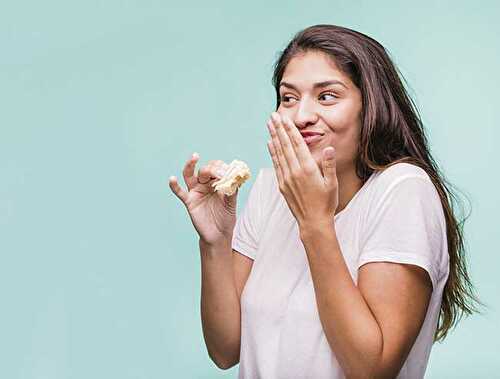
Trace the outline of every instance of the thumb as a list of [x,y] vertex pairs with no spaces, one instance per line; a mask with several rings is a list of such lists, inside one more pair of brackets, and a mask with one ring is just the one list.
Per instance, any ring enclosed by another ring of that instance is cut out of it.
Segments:
[[328,184],[336,175],[336,151],[334,147],[330,146],[323,150],[323,161],[322,159],[323,174]]

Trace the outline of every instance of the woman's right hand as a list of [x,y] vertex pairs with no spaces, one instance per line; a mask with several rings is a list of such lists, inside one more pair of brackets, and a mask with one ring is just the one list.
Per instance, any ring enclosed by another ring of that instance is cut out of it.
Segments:
[[207,165],[198,170],[198,174],[195,173],[195,166],[199,157],[195,152],[184,166],[183,175],[188,191],[186,191],[180,187],[175,176],[171,176],[169,180],[169,186],[176,196],[182,201],[186,208],[193,224],[201,239],[208,245],[213,245],[224,242],[231,242],[233,232],[236,222],[236,208],[238,189],[233,195],[228,196],[216,191],[212,186],[212,183],[221,178],[229,165],[220,160],[210,160]]

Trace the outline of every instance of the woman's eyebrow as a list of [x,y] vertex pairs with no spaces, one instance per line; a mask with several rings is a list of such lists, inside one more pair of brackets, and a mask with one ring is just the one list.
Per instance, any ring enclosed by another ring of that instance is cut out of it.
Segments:
[[[313,89],[322,88],[330,85],[337,84],[341,85],[347,89],[349,88],[342,82],[338,80],[327,80],[329,81],[325,81],[314,83],[313,85]],[[297,87],[287,82],[283,81],[280,83],[280,87],[282,86],[290,88],[295,90],[298,91]]]

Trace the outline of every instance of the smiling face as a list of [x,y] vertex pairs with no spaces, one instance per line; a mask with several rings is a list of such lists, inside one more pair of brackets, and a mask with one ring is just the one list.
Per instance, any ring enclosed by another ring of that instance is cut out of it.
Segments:
[[311,153],[321,171],[322,150],[328,146],[332,146],[336,148],[337,174],[340,176],[349,170],[354,170],[360,131],[362,103],[361,93],[346,74],[340,71],[328,55],[317,51],[310,51],[293,57],[287,65],[280,83],[280,104],[277,112],[290,118],[301,133],[308,131],[322,133],[322,136],[308,146]]

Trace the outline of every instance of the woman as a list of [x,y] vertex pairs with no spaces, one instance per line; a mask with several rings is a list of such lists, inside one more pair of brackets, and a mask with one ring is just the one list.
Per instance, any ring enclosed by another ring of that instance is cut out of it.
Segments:
[[467,271],[463,248],[462,230],[456,220],[447,193],[451,194],[429,152],[421,120],[384,48],[370,37],[346,28],[330,25],[316,25],[297,33],[277,60],[273,78],[278,105],[267,123],[270,136],[268,146],[274,167],[260,169],[241,216],[236,218],[236,193],[228,197],[212,191],[211,182],[221,177],[227,165],[219,160],[211,161],[195,175],[196,154],[187,162],[183,174],[189,192],[184,191],[172,176],[169,183],[172,190],[183,202],[199,235],[202,266],[201,314],[204,336],[210,357],[221,368],[229,368],[240,362],[239,378],[423,378],[433,342],[443,340],[452,326],[464,314],[473,314],[476,299]]

